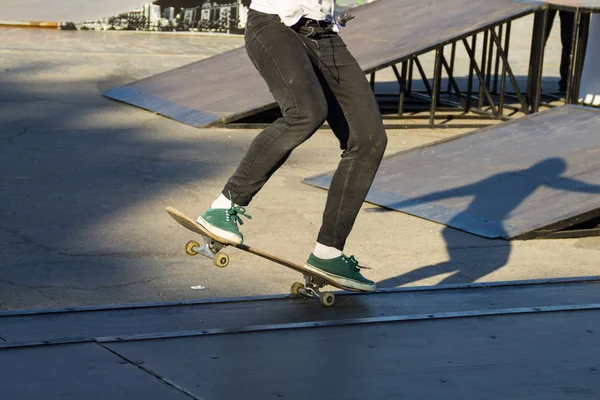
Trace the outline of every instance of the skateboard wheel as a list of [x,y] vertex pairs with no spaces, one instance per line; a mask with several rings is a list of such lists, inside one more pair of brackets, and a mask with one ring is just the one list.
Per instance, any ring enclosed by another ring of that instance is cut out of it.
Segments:
[[191,241],[188,241],[185,247],[185,250],[188,255],[193,256],[197,255],[198,253],[193,249],[200,246],[198,242],[193,240],[189,240]]
[[291,287],[291,293],[295,295],[297,295],[301,294],[300,291],[300,290],[304,288],[304,284],[303,284],[299,282],[295,282]]
[[333,305],[335,301],[335,296],[333,293],[327,292],[328,293],[323,293],[321,297],[320,296],[320,301],[323,306],[329,307]]
[[227,254],[223,253],[217,253],[213,259],[214,266],[215,265],[220,268],[225,268],[229,263],[229,257]]

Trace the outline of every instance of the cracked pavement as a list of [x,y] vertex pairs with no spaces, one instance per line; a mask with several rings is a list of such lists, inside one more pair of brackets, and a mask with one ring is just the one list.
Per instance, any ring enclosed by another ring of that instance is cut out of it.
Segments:
[[[189,257],[183,252],[186,241],[197,237],[174,223],[164,210],[171,205],[195,217],[215,198],[258,130],[197,129],[100,96],[101,91],[181,66],[242,45],[242,38],[138,34],[123,32],[62,32],[42,30],[1,29],[0,58],[0,219],[0,309],[41,308],[287,293],[291,284],[300,278],[296,273],[236,249],[230,249],[231,266],[220,270],[204,257]],[[600,255],[598,238],[510,243],[485,239],[400,213],[387,211],[365,203],[346,249],[371,268],[367,276],[386,285],[435,285],[450,277],[453,282],[512,280],[597,275]],[[339,159],[339,147],[330,131],[323,129],[297,149],[247,209],[253,218],[242,226],[248,244],[302,263],[314,245],[327,192],[300,183],[304,178],[334,169]],[[388,154],[466,132],[462,130],[425,130],[389,131]],[[547,46],[555,51],[546,58],[546,63],[557,71],[560,38],[555,28]],[[529,54],[514,45],[510,56],[526,60]],[[513,24],[513,31],[530,33],[528,22]],[[522,75],[528,64],[517,60],[514,65]],[[206,290],[190,289],[199,284]]]

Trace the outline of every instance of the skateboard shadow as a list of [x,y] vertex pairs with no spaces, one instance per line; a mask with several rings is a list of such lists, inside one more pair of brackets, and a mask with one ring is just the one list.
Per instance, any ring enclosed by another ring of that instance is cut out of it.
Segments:
[[[471,197],[471,201],[465,210],[454,215],[443,229],[441,233],[445,241],[448,254],[448,260],[440,263],[424,266],[403,274],[385,279],[377,283],[378,287],[395,287],[444,274],[452,273],[438,283],[440,285],[467,283],[476,281],[506,265],[510,256],[512,247],[510,241],[502,239],[489,239],[481,238],[482,245],[473,245],[470,234],[451,227],[460,226],[467,220],[484,215],[489,229],[497,233],[499,238],[509,236],[504,222],[517,207],[534,192],[544,186],[558,190],[589,193],[600,193],[600,186],[562,176],[568,166],[562,158],[548,158],[526,169],[508,171],[493,175],[475,183],[433,193],[392,204],[391,208],[397,209],[411,205],[416,202],[427,202],[434,203],[439,200],[457,197]],[[506,191],[508,180],[514,181],[516,175],[519,179],[519,185],[510,187],[511,191]],[[490,211],[490,204],[494,204],[495,208]]]

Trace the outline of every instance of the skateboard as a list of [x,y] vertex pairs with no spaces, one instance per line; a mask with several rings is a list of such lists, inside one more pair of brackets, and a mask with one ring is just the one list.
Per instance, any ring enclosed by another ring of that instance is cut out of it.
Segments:
[[203,245],[194,240],[188,241],[185,246],[185,251],[189,256],[202,255],[213,260],[213,264],[218,267],[224,268],[228,265],[230,260],[229,256],[223,251],[228,245],[255,255],[284,266],[302,274],[306,283],[295,282],[291,287],[291,293],[294,295],[300,295],[305,297],[318,299],[323,306],[330,307],[335,303],[335,297],[334,293],[320,291],[324,286],[330,285],[345,291],[361,292],[361,290],[344,286],[332,280],[326,275],[309,270],[303,266],[294,263],[276,256],[254,248],[244,244],[237,244],[225,241],[215,236],[194,220],[177,210],[171,207],[166,208],[169,215],[178,223],[189,230],[202,236],[203,240]]

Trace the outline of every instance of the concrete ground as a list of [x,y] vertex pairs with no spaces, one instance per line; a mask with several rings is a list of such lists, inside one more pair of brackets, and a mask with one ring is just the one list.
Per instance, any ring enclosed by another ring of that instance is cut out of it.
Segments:
[[[212,202],[259,130],[197,129],[100,96],[101,91],[181,66],[242,45],[243,38],[122,32],[66,32],[0,28],[0,284],[0,310],[286,293],[299,274],[236,249],[230,249],[231,266],[218,270],[208,259],[184,254],[186,240],[198,238],[175,223],[164,210],[171,205],[194,217]],[[487,239],[452,230],[453,240],[446,242],[440,233],[445,226],[365,203],[345,249],[371,268],[365,274],[388,287],[404,285],[435,285],[455,273],[466,283],[483,274],[479,281],[513,280],[598,275],[600,270],[600,238],[514,242]],[[300,183],[303,179],[335,168],[341,152],[330,130],[322,129],[295,151],[287,163],[272,178],[247,209],[251,217],[242,228],[248,244],[300,263],[305,260],[314,245],[327,192]],[[388,154],[465,132],[459,129],[447,130],[389,130]],[[517,41],[531,35],[531,20],[525,18],[513,24],[513,38],[518,38],[511,48],[511,58],[517,74],[526,74],[529,54],[526,41]],[[558,24],[550,37],[546,61],[547,84],[556,84],[560,43]],[[429,265],[427,275],[404,276]]]

